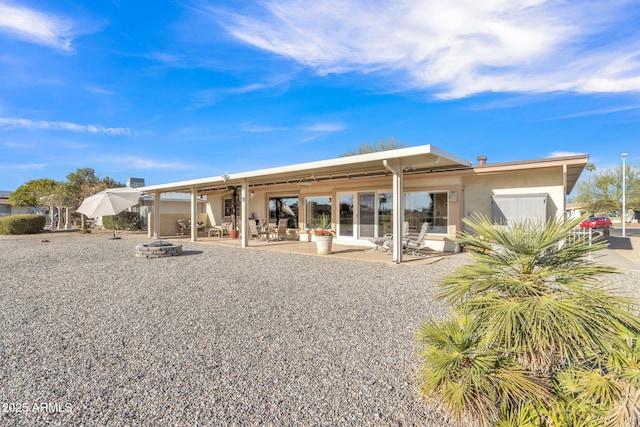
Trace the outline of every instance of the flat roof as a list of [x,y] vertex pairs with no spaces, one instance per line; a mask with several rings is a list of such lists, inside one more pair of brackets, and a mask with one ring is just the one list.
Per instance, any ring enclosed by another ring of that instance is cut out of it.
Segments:
[[588,154],[530,160],[498,163],[474,166],[472,162],[431,145],[419,146],[344,157],[244,172],[142,187],[138,189],[149,193],[157,191],[164,192],[183,191],[190,192],[193,187],[199,192],[220,190],[232,186],[240,186],[245,182],[250,186],[263,186],[290,183],[314,182],[338,179],[382,176],[391,174],[385,165],[385,161],[398,161],[406,172],[414,173],[423,171],[428,172],[444,171],[481,174],[551,167],[567,166],[567,195],[572,191],[589,158]]
[[431,170],[470,167],[472,162],[430,145],[419,146],[351,156],[347,156],[324,160],[225,175],[206,178],[140,187],[141,191],[149,192],[160,191],[189,191],[195,186],[197,190],[219,189],[231,186],[239,186],[246,182],[249,186],[283,183],[310,182],[322,180],[382,175],[388,173],[384,160],[399,160],[402,166],[407,169],[414,170],[418,169]]

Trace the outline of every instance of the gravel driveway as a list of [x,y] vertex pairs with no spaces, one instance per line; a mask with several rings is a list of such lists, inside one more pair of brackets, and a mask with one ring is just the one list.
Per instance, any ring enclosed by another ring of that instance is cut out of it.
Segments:
[[185,255],[176,258],[144,259],[134,257],[135,244],[148,242],[145,236],[124,234],[122,240],[108,240],[105,235],[79,235],[75,233],[51,233],[43,236],[0,236],[0,326],[0,384],[0,425],[147,425],[152,426],[239,425],[383,425],[453,426],[438,408],[429,407],[417,398],[412,378],[418,365],[413,333],[425,316],[443,316],[444,308],[430,301],[438,279],[466,260],[465,255],[451,256],[431,265],[394,265],[218,246],[184,243]]

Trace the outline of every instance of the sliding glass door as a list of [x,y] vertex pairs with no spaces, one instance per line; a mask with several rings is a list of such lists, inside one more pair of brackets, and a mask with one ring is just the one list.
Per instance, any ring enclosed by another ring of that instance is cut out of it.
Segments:
[[[343,193],[339,195],[338,237],[349,239],[367,239],[373,237],[380,237],[393,232],[393,217],[392,213],[393,201],[393,192],[368,191],[364,192]],[[446,234],[448,230],[448,194],[445,190],[441,192],[410,192],[404,193],[405,208],[403,221],[408,223],[410,233],[418,233],[423,222],[428,222],[431,234]]]
[[338,228],[337,232],[339,237],[354,237],[354,221],[355,215],[354,194],[343,194],[339,196],[339,211]]

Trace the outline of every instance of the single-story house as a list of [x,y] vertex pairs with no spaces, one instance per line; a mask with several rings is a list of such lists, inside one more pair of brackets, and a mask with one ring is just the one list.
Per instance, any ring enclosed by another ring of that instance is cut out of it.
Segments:
[[0,191],[0,217],[30,213],[33,210],[29,207],[13,206],[9,203],[9,198],[13,192],[9,191]]
[[[330,215],[336,235],[334,243],[371,245],[370,239],[392,233],[394,237],[393,261],[402,262],[401,240],[403,222],[408,222],[410,231],[417,232],[425,221],[429,223],[429,247],[438,250],[456,250],[455,234],[463,228],[463,219],[475,212],[483,213],[501,222],[530,218],[542,220],[564,215],[567,195],[571,192],[588,160],[588,155],[581,155],[491,164],[486,162],[486,157],[480,155],[475,163],[430,145],[412,147],[212,177],[143,187],[141,191],[158,196],[165,192],[189,192],[191,199],[190,219],[194,222],[204,219],[207,225],[219,224],[232,214],[233,194],[237,194],[237,216],[241,221],[241,230],[247,229],[247,221],[264,218],[270,222],[286,221],[290,238],[306,240],[320,215]],[[149,223],[149,237],[160,238],[162,210],[158,204],[152,210],[157,213]],[[205,213],[199,213],[198,200],[206,194]],[[248,245],[247,232],[241,235],[243,247]],[[196,241],[198,237],[196,228],[191,230],[191,240]]]

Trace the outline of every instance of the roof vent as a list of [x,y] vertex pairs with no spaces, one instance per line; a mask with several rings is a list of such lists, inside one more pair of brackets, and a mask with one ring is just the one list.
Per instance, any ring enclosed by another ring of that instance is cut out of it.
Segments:
[[478,156],[477,158],[478,164],[479,166],[483,166],[486,165],[487,157],[488,156]]

